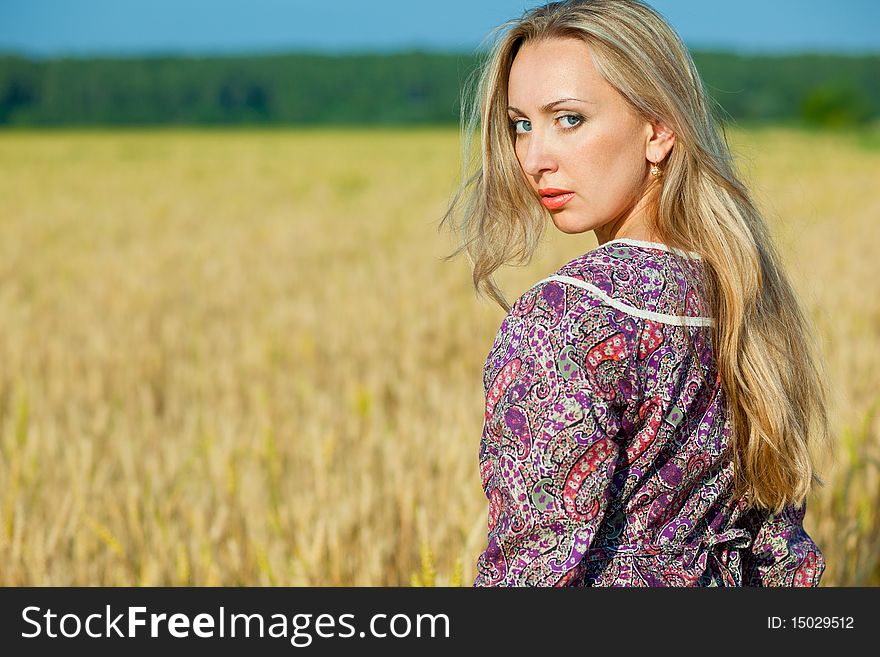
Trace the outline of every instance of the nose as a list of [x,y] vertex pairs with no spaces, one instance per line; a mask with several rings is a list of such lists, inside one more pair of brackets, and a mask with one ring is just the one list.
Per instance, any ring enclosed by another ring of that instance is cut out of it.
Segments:
[[538,179],[543,173],[555,171],[557,167],[556,157],[552,151],[551,144],[548,143],[548,139],[533,129],[529,134],[528,138],[523,146],[524,150],[522,156],[521,165],[525,173]]

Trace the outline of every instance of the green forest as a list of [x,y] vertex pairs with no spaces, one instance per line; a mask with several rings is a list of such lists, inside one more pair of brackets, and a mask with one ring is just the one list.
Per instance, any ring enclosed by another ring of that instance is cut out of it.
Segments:
[[[0,55],[0,126],[281,125],[325,125],[445,124],[458,122],[461,90],[482,55],[417,52],[347,55],[297,54],[237,57],[176,57],[31,59],[14,55]],[[748,56],[725,53],[693,52],[694,58],[717,105],[717,117],[724,121],[794,123],[827,127],[857,126],[880,118],[880,55],[820,55]]]

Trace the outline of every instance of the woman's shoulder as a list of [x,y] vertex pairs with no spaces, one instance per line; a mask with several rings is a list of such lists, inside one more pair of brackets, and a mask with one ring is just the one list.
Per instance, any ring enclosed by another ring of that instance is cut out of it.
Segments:
[[538,282],[533,288],[537,293],[545,295],[548,284],[571,289],[570,298],[594,306],[608,306],[639,319],[668,324],[688,326],[710,326],[711,318],[704,316],[702,298],[699,288],[702,265],[699,255],[658,243],[619,238],[605,243],[569,261],[552,274]]

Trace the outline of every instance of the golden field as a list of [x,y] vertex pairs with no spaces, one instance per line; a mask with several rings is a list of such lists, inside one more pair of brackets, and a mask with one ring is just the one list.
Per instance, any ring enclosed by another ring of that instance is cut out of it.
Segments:
[[[473,294],[466,260],[443,261],[453,242],[436,228],[458,177],[458,130],[0,132],[0,585],[469,585],[486,535],[486,502],[480,487],[477,460],[483,414],[481,368],[504,312]],[[811,498],[805,525],[828,559],[823,585],[880,585],[880,199],[880,150],[877,137],[764,129],[730,134],[740,168],[773,227],[791,274],[816,324],[827,363],[837,454],[822,468],[828,483]],[[498,278],[510,299],[566,261],[595,245],[594,237],[563,235],[550,226],[541,252],[528,267],[506,269]]]

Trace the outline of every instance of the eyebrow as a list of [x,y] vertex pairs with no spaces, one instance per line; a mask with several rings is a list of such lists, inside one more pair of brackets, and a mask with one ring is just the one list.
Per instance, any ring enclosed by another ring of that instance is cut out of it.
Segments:
[[[589,103],[592,101],[587,101],[575,98],[563,98],[546,104],[541,107],[541,111],[545,113],[552,111],[557,105],[571,101],[583,103]],[[507,110],[515,112],[515,113],[524,114],[522,110],[512,106],[508,106]]]

